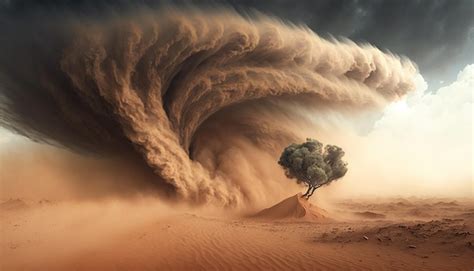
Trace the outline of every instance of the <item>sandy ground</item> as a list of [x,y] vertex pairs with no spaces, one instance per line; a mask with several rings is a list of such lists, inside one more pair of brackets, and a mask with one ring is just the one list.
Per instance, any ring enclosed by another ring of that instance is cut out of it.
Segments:
[[83,203],[13,200],[4,201],[0,207],[0,270],[249,270],[474,270],[474,204],[468,201],[449,199],[401,199],[362,201],[343,201],[335,203],[330,211],[326,211],[294,198],[286,202],[253,217],[231,216],[204,211],[192,211],[144,201],[138,202],[119,202]]

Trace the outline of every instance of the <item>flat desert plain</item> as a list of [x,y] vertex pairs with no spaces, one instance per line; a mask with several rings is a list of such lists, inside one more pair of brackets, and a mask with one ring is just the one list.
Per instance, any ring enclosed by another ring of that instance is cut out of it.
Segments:
[[474,270],[474,203],[469,199],[438,199],[400,198],[369,200],[343,200],[331,203],[331,209],[322,209],[296,195],[259,212],[232,214],[226,211],[195,209],[184,206],[169,206],[152,200],[88,202],[53,202],[46,200],[32,202],[22,199],[5,199],[1,205],[0,222],[0,270]]

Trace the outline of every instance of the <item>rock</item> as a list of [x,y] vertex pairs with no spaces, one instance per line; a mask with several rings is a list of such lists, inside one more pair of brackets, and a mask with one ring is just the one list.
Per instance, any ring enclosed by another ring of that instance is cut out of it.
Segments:
[[414,245],[409,245],[408,248],[412,248],[413,249],[417,247]]
[[369,240],[369,238],[368,237],[364,235],[363,237],[365,240]]

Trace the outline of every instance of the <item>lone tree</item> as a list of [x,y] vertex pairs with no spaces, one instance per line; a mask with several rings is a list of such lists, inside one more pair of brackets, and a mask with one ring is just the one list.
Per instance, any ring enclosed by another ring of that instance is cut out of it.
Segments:
[[287,177],[296,179],[298,183],[304,183],[308,185],[308,189],[302,197],[309,199],[317,188],[318,188],[342,177],[347,173],[347,163],[341,160],[345,153],[340,147],[333,145],[326,145],[323,153],[323,144],[316,140],[308,138],[303,144],[292,144],[284,149],[278,162],[284,169]]

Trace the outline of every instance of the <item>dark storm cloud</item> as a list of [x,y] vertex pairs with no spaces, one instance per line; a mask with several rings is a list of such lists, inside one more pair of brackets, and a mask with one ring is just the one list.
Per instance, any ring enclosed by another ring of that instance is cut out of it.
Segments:
[[474,0],[438,0],[396,1],[392,0],[378,1],[360,1],[356,0],[290,1],[281,0],[273,1],[248,1],[231,1],[234,6],[245,7],[253,7],[261,11],[270,13],[282,18],[288,19],[294,22],[306,24],[317,33],[324,35],[344,36],[359,42],[368,42],[380,48],[408,56],[419,65],[421,72],[428,81],[432,89],[436,89],[441,81],[448,81],[454,79],[455,75],[467,64],[474,63]]
[[450,73],[449,68],[454,68],[456,72],[466,64],[474,62],[474,56],[468,52],[474,51],[474,0],[422,0],[406,1],[384,0],[365,1],[353,0],[302,0],[298,1],[280,0],[267,1],[251,0],[160,1],[152,0],[128,1],[124,0],[112,1],[20,1],[9,0],[4,2],[5,11],[9,14],[41,9],[62,9],[66,8],[74,12],[86,14],[99,13],[112,7],[116,9],[126,9],[143,6],[156,6],[164,4],[223,5],[229,5],[242,12],[247,12],[255,10],[295,22],[307,25],[316,32],[321,35],[343,36],[358,42],[368,42],[382,49],[389,50],[395,53],[405,55],[415,61],[420,67],[422,73],[430,79],[442,80]]
[[290,20],[304,23],[320,34],[342,35],[357,41],[367,41],[383,48],[410,56],[421,64],[428,63],[434,51],[445,59],[455,56],[471,37],[469,36],[474,26],[474,2],[470,0],[465,1],[451,0],[434,1],[430,0],[416,1],[367,1],[347,0],[299,1],[297,5],[292,1],[270,1],[272,2],[258,1],[233,1],[235,5],[240,2],[243,6],[254,6],[260,10],[267,11]]

